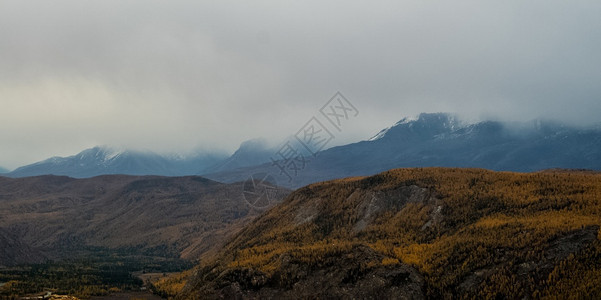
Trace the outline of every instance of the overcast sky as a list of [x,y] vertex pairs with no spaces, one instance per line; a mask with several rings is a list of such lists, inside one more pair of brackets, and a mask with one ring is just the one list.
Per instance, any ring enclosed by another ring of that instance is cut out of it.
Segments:
[[583,124],[601,122],[601,1],[340,1],[96,1],[0,1],[0,166],[12,168],[56,155],[67,156],[98,144],[163,152],[188,152],[199,149],[235,150],[241,141],[263,136],[276,144],[302,127],[337,90],[343,93],[360,112],[335,138],[337,144],[365,139],[402,118],[424,112],[455,112],[474,119],[491,117],[512,120],[548,118]]

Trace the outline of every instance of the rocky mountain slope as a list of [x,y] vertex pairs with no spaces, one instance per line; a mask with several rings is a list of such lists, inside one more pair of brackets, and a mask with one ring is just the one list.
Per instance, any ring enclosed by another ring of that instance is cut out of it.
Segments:
[[[147,253],[160,256],[179,256],[189,259],[196,259],[215,248],[226,238],[260,213],[248,204],[243,195],[244,183],[224,184],[196,176],[176,177],[106,175],[87,179],[76,179],[58,176],[46,176],[19,178],[0,177],[0,239],[3,243],[0,252],[0,265],[35,262],[45,258],[63,258],[71,251],[81,251],[91,247],[100,247],[118,249],[131,249],[138,253]],[[283,197],[288,191],[276,188],[271,197]]]
[[[413,119],[406,118],[383,130],[369,140],[327,149],[313,156],[295,139],[289,140],[295,149],[282,149],[287,143],[274,148],[261,139],[246,141],[229,157],[223,153],[210,154],[202,153],[185,157],[160,155],[151,152],[119,151],[106,147],[95,147],[69,157],[56,157],[19,168],[5,175],[11,177],[24,177],[50,174],[84,178],[107,174],[150,175],[172,176],[199,175],[221,182],[234,182],[243,181],[255,174],[264,173],[271,175],[280,185],[296,188],[315,182],[343,177],[372,175],[392,168],[405,167],[475,167],[495,170],[528,172],[551,168],[583,168],[601,170],[601,127],[580,128],[557,123],[540,121],[524,123],[508,123],[493,121],[475,123],[463,122],[448,113],[423,114]],[[285,166],[285,173],[270,161],[286,152],[300,154],[279,163]]]
[[[437,113],[433,114],[422,114],[416,119],[404,119],[389,128],[385,129],[369,140],[332,148],[318,153],[316,157],[305,155],[306,163],[300,164],[296,163],[296,168],[287,168],[288,177],[272,163],[204,175],[219,182],[233,182],[243,180],[254,173],[271,173],[280,185],[296,188],[315,182],[343,177],[372,175],[392,168],[409,167],[474,167],[494,170],[528,172],[552,168],[581,168],[601,170],[601,127],[580,128],[544,121],[511,124],[493,121],[486,121],[473,124],[464,122],[448,114]],[[282,165],[292,166],[288,161]]]
[[204,173],[211,173],[227,171],[256,165],[269,162],[272,155],[278,150],[272,148],[267,145],[267,141],[263,139],[254,139],[243,142],[240,146],[231,156],[217,163],[203,172]]
[[94,147],[83,151],[75,155],[67,157],[54,157],[43,161],[17,168],[5,175],[12,177],[26,177],[44,175],[60,175],[78,178],[85,178],[110,174],[179,176],[188,175],[196,175],[204,172],[227,157],[223,154],[211,154],[201,153],[187,157],[158,155],[157,153],[114,149],[107,147]]
[[461,297],[473,298],[524,299],[554,296],[560,298],[571,297],[598,298],[601,294],[601,174],[587,171],[566,171],[556,170],[534,173],[495,172],[478,169],[427,168],[423,169],[396,169],[373,176],[343,179],[309,185],[293,192],[283,202],[252,222],[221,250],[221,254],[212,261],[206,261],[192,272],[178,299],[257,298],[308,298],[435,299]]
[[45,175],[59,175],[77,178],[86,178],[103,175],[147,175],[170,176],[181,176],[220,172],[256,165],[270,161],[270,158],[276,150],[267,146],[266,141],[259,139],[253,139],[242,143],[237,151],[230,156],[223,153],[198,153],[186,156],[172,155],[161,155],[147,151],[118,150],[110,147],[96,147],[85,150],[75,155],[66,157],[54,157],[28,165],[20,167],[11,172],[5,169],[0,168],[0,173],[6,173],[5,176],[18,178]]

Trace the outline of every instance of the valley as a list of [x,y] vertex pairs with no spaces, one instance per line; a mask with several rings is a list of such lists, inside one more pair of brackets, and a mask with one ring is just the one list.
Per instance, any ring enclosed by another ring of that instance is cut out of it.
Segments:
[[2,178],[0,221],[4,242],[0,272],[1,296],[11,297],[48,291],[83,298],[98,297],[145,297],[149,291],[160,297],[180,299],[261,298],[353,298],[430,299],[463,297],[472,298],[517,298],[536,299],[556,295],[598,296],[601,264],[601,173],[584,170],[553,169],[531,173],[498,172],[481,169],[444,168],[409,168],[391,170],[372,176],[346,178],[312,184],[293,191],[277,189],[281,202],[264,210],[255,209],[242,198],[244,183],[224,184],[200,177],[104,176],[87,179],[47,176],[16,179]]
[[[0,282],[7,283],[0,290],[0,295],[7,296],[35,293],[49,287],[66,294],[82,297],[106,294],[110,291],[139,290],[144,283],[133,274],[137,272],[155,272],[166,273],[186,270],[205,256],[211,255],[236,232],[262,212],[253,208],[244,199],[243,183],[223,184],[197,176],[177,177],[111,175],[82,179],[48,175],[15,179],[0,176]],[[282,198],[290,191],[276,188],[272,196]]]
[[0,300],[153,300],[356,299],[509,300],[601,299],[601,1],[204,1],[0,0]]

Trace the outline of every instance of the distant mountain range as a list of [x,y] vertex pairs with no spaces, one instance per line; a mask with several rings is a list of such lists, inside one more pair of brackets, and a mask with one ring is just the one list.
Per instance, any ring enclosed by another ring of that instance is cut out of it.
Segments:
[[296,188],[314,182],[345,177],[371,175],[393,168],[412,167],[474,167],[494,170],[527,172],[553,168],[586,169],[601,170],[601,129],[597,127],[591,128],[578,128],[552,122],[536,121],[525,123],[506,123],[494,121],[486,121],[473,124],[463,122],[452,115],[443,113],[423,114],[413,119],[405,118],[389,128],[385,129],[369,140],[328,149],[318,153],[315,157],[306,157],[309,161],[299,171],[283,173],[273,163],[204,175],[209,178],[223,182],[233,182],[243,180],[256,173],[271,173],[279,185]]
[[443,113],[423,114],[413,119],[405,118],[368,140],[320,151],[316,156],[305,154],[302,161],[285,173],[271,162],[271,158],[277,157],[278,148],[269,148],[263,140],[253,140],[242,143],[239,149],[229,157],[225,154],[199,154],[188,157],[165,156],[149,152],[117,151],[104,147],[88,149],[76,155],[64,158],[56,157],[16,169],[5,176],[21,177],[50,174],[82,178],[106,174],[151,175],[173,176],[200,175],[222,182],[242,181],[257,173],[270,174],[279,185],[296,188],[313,182],[343,177],[375,174],[391,168],[440,166],[445,167],[475,167],[496,170],[528,172],[551,168],[592,169],[601,170],[601,127],[579,128],[548,121],[536,121],[524,123],[508,123],[493,121],[466,123],[449,114]]
[[62,175],[77,178],[85,178],[110,174],[176,176],[193,175],[205,172],[210,167],[227,158],[226,154],[199,154],[188,157],[170,156],[161,155],[150,152],[133,151],[127,150],[123,151],[112,149],[108,147],[96,147],[82,151],[74,156],[64,157],[53,157],[40,162],[18,168],[6,175],[10,177],[24,177],[42,175]]
[[236,151],[228,158],[217,163],[205,170],[205,173],[213,173],[236,169],[255,165],[270,161],[270,157],[278,150],[269,147],[264,139],[253,139],[242,143],[237,151]]
[[15,178],[44,175],[58,175],[76,178],[87,178],[102,175],[120,174],[125,175],[185,176],[219,172],[259,164],[269,161],[269,156],[275,151],[267,146],[265,141],[261,139],[255,139],[244,142],[234,154],[229,156],[225,153],[199,153],[189,156],[161,155],[148,151],[117,150],[110,147],[103,147],[99,146],[85,150],[75,155],[67,157],[54,157],[32,164],[20,167],[11,172],[0,168],[0,173],[6,176]]
[[8,173],[10,171],[4,168],[0,167],[0,174],[4,173]]

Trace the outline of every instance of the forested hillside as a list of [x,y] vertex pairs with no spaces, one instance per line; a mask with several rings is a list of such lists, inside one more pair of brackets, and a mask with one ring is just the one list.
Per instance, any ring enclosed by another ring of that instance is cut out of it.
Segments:
[[[175,177],[108,175],[85,179],[77,179],[61,176],[44,176],[12,179],[0,176],[0,299],[44,292],[49,290],[81,297],[106,294],[110,291],[138,289],[142,283],[133,272],[170,272],[181,271],[193,266],[192,262],[214,251],[251,220],[262,213],[244,200],[244,183],[224,184],[196,176]],[[280,200],[289,191],[273,187],[273,203],[266,203],[266,207]]]
[[[184,287],[179,294],[180,299],[247,297],[330,297],[453,298],[494,298],[597,297],[601,297],[601,174],[584,171],[552,171],[533,173],[494,172],[478,169],[427,168],[423,169],[396,169],[370,177],[352,178],[314,184],[295,191],[285,201],[251,223],[226,246],[222,255],[199,266],[193,276],[170,282]],[[170,286],[167,281],[162,288]]]

